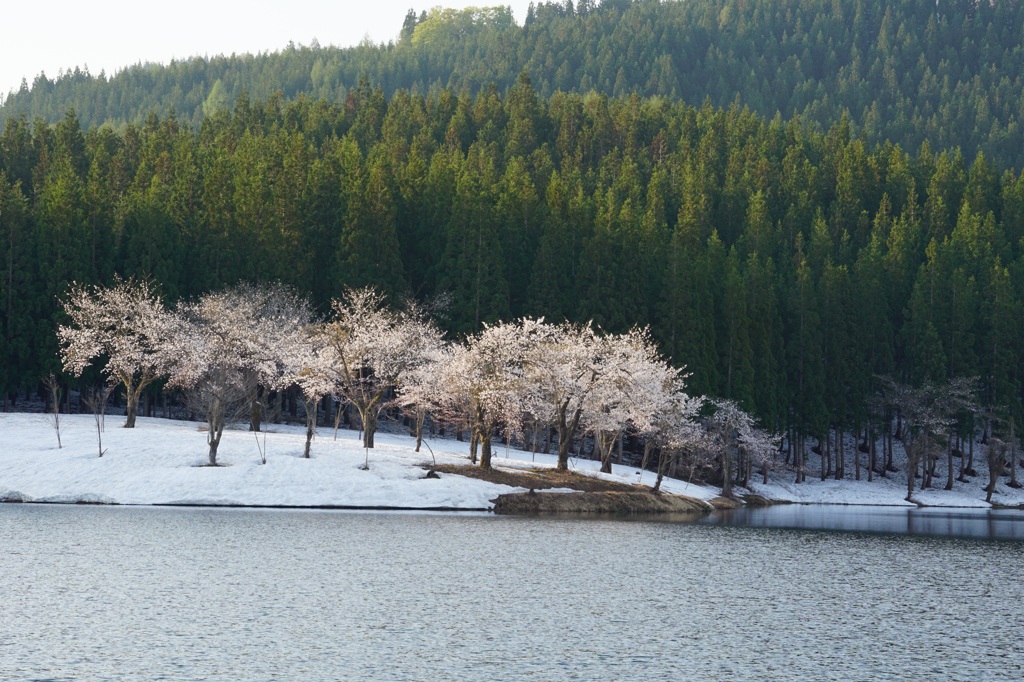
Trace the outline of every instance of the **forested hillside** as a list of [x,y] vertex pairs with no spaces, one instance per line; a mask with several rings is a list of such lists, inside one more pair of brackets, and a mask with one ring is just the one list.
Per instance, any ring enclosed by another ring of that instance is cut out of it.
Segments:
[[94,76],[74,68],[54,78],[40,76],[7,99],[0,111],[0,122],[22,114],[54,123],[73,107],[85,126],[142,124],[151,110],[162,116],[172,109],[183,124],[197,127],[205,115],[231,105],[242,91],[260,101],[280,92],[287,101],[301,96],[344,103],[363,76],[382,85],[386,98],[401,89],[423,94],[439,86],[474,96],[492,85],[504,95],[524,70],[543,99],[558,91],[679,99],[698,106],[707,98],[714,106],[727,107],[735,101],[769,118],[798,116],[825,131],[846,112],[852,130],[868,143],[892,141],[914,150],[926,139],[935,149],[960,147],[969,162],[980,149],[996,166],[1024,167],[1024,136],[1019,118],[1024,102],[1024,4],[1015,0],[889,0],[885,2],[821,0],[698,0],[674,1],[568,0],[564,3],[539,3],[519,27],[506,9],[412,11],[392,44],[349,47],[291,46],[277,53],[189,59],[165,66],[136,65],[111,76]]
[[524,75],[505,97],[492,87],[474,97],[440,89],[425,97],[400,91],[391,98],[364,83],[341,105],[319,100],[240,102],[205,119],[197,131],[170,116],[151,115],[142,127],[83,129],[72,113],[52,127],[11,119],[0,137],[0,256],[0,389],[32,388],[57,362],[55,328],[67,282],[110,282],[115,273],[155,278],[170,301],[245,280],[280,280],[310,294],[320,310],[346,286],[375,285],[393,297],[450,298],[443,324],[456,337],[491,322],[527,314],[594,322],[615,333],[649,323],[664,352],[688,368],[692,391],[733,398],[771,427],[822,437],[831,425],[852,431],[866,423],[883,374],[912,384],[978,375],[982,401],[1005,416],[1019,415],[1024,289],[1024,180],[993,165],[983,153],[968,164],[960,152],[868,145],[841,122],[819,135],[794,120],[764,119],[742,108],[693,107],[659,98],[564,94],[542,99]]

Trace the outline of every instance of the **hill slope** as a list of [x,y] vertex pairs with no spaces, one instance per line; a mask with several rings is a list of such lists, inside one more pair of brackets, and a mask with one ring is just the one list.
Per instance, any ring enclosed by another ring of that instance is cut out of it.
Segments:
[[398,43],[351,47],[291,46],[277,53],[194,59],[164,65],[134,65],[109,78],[74,70],[53,80],[43,77],[8,97],[0,110],[0,121],[19,115],[55,122],[72,106],[85,126],[142,122],[150,110],[173,111],[196,126],[206,114],[230,104],[243,91],[260,100],[280,91],[286,100],[302,95],[341,102],[364,76],[382,86],[387,97],[400,88],[425,92],[436,85],[474,93],[494,83],[501,92],[513,87],[519,72],[526,71],[542,97],[557,91],[596,91],[611,95],[657,95],[726,107],[736,99],[767,117],[799,115],[826,128],[847,112],[856,132],[862,131],[869,141],[889,140],[915,150],[925,138],[936,148],[962,147],[968,160],[980,149],[999,166],[1022,166],[1024,140],[1018,119],[1024,88],[1024,3],[1000,0],[990,3],[959,0],[837,3],[830,0],[697,0],[664,3],[584,0],[577,3],[541,3],[518,27],[507,10],[437,10],[408,17]]

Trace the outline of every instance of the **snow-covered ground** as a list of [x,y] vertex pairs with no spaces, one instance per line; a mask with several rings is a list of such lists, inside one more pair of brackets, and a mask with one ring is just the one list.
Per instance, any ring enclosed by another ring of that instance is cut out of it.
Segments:
[[[425,509],[489,509],[497,495],[524,490],[444,473],[439,479],[425,479],[423,465],[432,461],[428,449],[415,454],[413,438],[403,435],[377,432],[375,448],[369,451],[369,471],[361,470],[366,454],[355,431],[340,430],[336,442],[330,429],[321,429],[313,442],[312,459],[303,458],[304,428],[270,424],[266,439],[267,463],[262,465],[255,435],[242,428],[225,431],[218,453],[219,467],[203,467],[207,460],[206,434],[199,423],[140,418],[135,429],[122,429],[123,417],[108,415],[103,435],[104,457],[98,456],[95,421],[91,415],[63,415],[63,448],[58,449],[56,435],[43,414],[0,414],[0,498],[42,502],[94,502],[143,505],[180,504],[208,505],[377,507]],[[498,467],[555,466],[555,457],[516,450],[498,447],[493,464]],[[468,444],[452,440],[430,440],[438,463],[468,463]],[[665,490],[709,500],[718,494],[716,489],[667,480]],[[631,467],[615,467],[611,480],[637,482],[637,471]],[[575,461],[576,469],[597,472],[598,462]],[[645,471],[642,482],[652,484],[655,476]]]
[[[136,429],[122,429],[123,416],[108,415],[103,435],[104,457],[98,457],[95,423],[92,415],[62,415],[64,448],[58,449],[55,433],[41,413],[0,414],[0,499],[48,502],[94,502],[150,505],[171,504],[317,507],[321,506],[432,509],[489,509],[497,495],[523,490],[443,473],[439,479],[425,479],[423,465],[432,462],[429,449],[414,453],[414,440],[404,434],[377,432],[376,447],[369,452],[370,470],[361,470],[366,456],[356,431],[342,429],[335,441],[331,429],[320,429],[313,443],[313,458],[303,459],[304,429],[295,426],[271,425],[266,436],[267,464],[261,464],[256,437],[242,427],[225,431],[216,468],[202,466],[207,462],[206,435],[201,424],[173,420],[140,418]],[[820,481],[814,470],[818,457],[808,454],[809,472],[805,483],[794,484],[792,471],[774,471],[767,486],[755,475],[749,491],[773,500],[806,503],[909,506],[899,444],[894,457],[901,470],[868,483],[862,467],[862,481],[852,480],[852,462],[848,464],[848,479]],[[953,491],[942,490],[946,476],[939,476],[939,489],[915,492],[914,501],[928,506],[987,507],[983,487],[987,482],[984,458],[976,452],[974,465],[980,474],[967,483],[955,482]],[[555,457],[496,445],[494,465],[500,468],[554,467]],[[573,458],[571,468],[619,482],[654,484],[654,473],[616,464],[612,475],[598,474],[599,462]],[[450,439],[430,439],[438,463],[468,463],[468,444]],[[706,501],[719,495],[717,488],[666,478],[662,489]],[[1004,505],[1024,505],[1024,491],[1009,488],[1002,477],[992,501]]]
[[[750,491],[771,500],[813,504],[884,505],[901,506],[916,506],[905,500],[907,492],[906,458],[899,440],[894,443],[893,463],[900,471],[887,473],[885,479],[875,474],[872,482],[867,482],[866,455],[861,454],[861,481],[854,480],[853,451],[855,444],[847,438],[847,454],[846,479],[837,481],[832,477],[820,481],[820,459],[811,452],[806,453],[808,472],[804,483],[794,484],[795,474],[787,470],[771,472],[767,486],[757,474],[751,481]],[[946,482],[946,462],[944,456],[940,461],[933,489],[921,490],[919,479],[913,495],[914,502],[919,505],[943,507],[991,507],[985,501],[988,472],[981,444],[975,446],[974,469],[979,473],[966,482],[954,481],[953,490],[943,490]],[[1007,477],[1000,478],[992,498],[993,504],[1011,506],[1024,505],[1024,489],[1015,489],[1006,485]],[[960,459],[954,458],[955,472],[959,472]]]

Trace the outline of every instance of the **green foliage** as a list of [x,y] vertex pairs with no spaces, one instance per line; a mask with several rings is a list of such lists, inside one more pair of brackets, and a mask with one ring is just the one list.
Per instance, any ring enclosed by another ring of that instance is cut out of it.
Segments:
[[848,430],[863,424],[877,374],[912,383],[978,375],[988,404],[1020,407],[1021,309],[1024,293],[1022,184],[1015,170],[1002,171],[987,153],[969,164],[961,153],[868,144],[843,120],[822,134],[799,119],[765,121],[743,107],[687,106],[662,99],[562,93],[545,100],[527,77],[517,77],[513,91],[484,90],[473,97],[439,89],[425,95],[402,91],[389,100],[366,80],[338,104],[312,99],[243,99],[193,128],[173,115],[147,117],[141,125],[83,130],[72,113],[53,125],[11,118],[0,136],[0,331],[3,335],[0,390],[28,389],[55,361],[53,332],[65,283],[106,284],[115,274],[154,278],[171,301],[246,280],[282,281],[310,294],[321,310],[347,286],[375,285],[390,296],[447,301],[446,332],[475,333],[482,324],[525,314],[595,323],[612,332],[647,323],[664,352],[686,368],[694,392],[732,397],[770,426],[817,436],[834,424]]
[[[403,89],[425,94],[439,86],[474,96],[494,84],[500,93],[513,91],[525,73],[543,99],[560,92],[597,92],[610,97],[657,96],[726,108],[735,102],[767,117],[798,118],[823,130],[845,117],[847,131],[872,144],[890,140],[915,150],[926,140],[939,149],[960,147],[969,161],[981,151],[990,167],[1024,166],[1024,128],[1020,119],[1024,63],[1024,5],[1016,1],[935,3],[901,0],[839,6],[832,0],[697,0],[654,2],[607,1],[575,7],[561,2],[540,2],[519,27],[506,7],[436,8],[404,19],[397,42],[377,45],[367,42],[348,48],[292,45],[273,53],[192,58],[164,65],[143,64],[96,76],[77,68],[50,78],[40,73],[30,86],[8,95],[0,110],[0,124],[22,115],[57,123],[72,106],[87,126],[142,124],[150,111],[176,111],[192,126],[232,105],[244,93],[263,100],[278,93],[287,102],[303,96],[340,103],[359,88],[362,76],[381,85],[386,98]],[[847,181],[857,181],[856,155],[841,160],[835,219],[840,229],[849,229],[858,207],[844,196]],[[906,195],[889,192],[898,204]],[[721,235],[729,236],[728,225],[720,224]],[[985,203],[991,194],[970,199]]]

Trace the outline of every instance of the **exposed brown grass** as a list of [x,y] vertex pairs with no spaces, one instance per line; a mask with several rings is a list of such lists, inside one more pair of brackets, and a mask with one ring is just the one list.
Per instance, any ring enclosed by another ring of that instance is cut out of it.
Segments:
[[495,502],[494,512],[498,514],[526,514],[549,513],[636,515],[675,513],[708,513],[709,507],[700,501],[676,495],[653,493],[649,491],[634,490],[630,492],[520,493],[500,495]]
[[650,491],[649,487],[609,481],[570,471],[560,471],[553,469],[540,469],[528,471],[513,471],[493,468],[488,470],[472,465],[456,465],[449,464],[428,467],[440,473],[454,474],[499,484],[538,490],[557,488],[566,488],[586,492],[631,492]]

